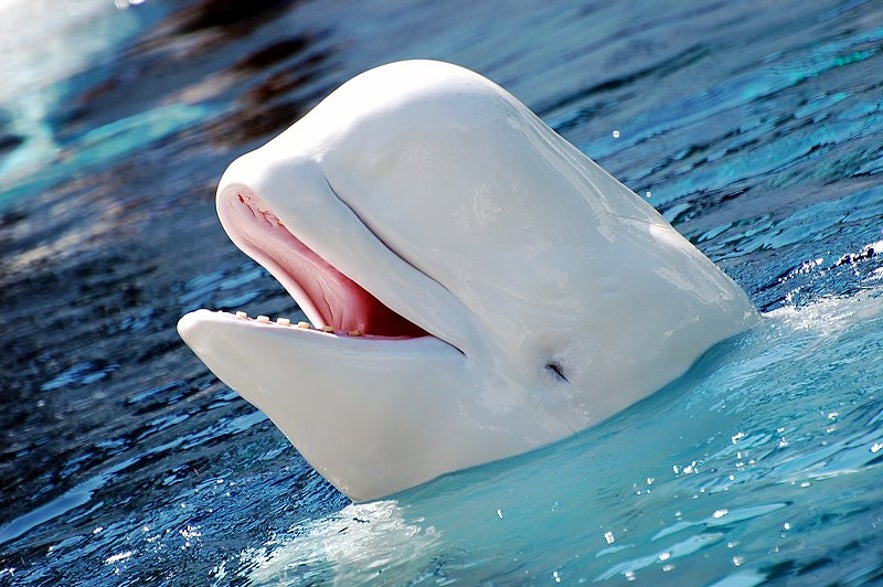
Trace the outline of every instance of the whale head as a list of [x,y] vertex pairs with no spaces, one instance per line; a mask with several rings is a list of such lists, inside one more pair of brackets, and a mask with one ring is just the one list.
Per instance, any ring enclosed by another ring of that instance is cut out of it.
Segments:
[[408,60],[373,69],[347,82],[274,140],[234,161],[223,175],[217,193],[217,212],[230,239],[278,280],[311,321],[300,326],[203,309],[183,316],[177,328],[184,340],[220,379],[264,412],[323,476],[355,501],[385,496],[449,472],[518,454],[568,436],[611,416],[681,376],[708,347],[749,327],[757,316],[745,293],[647,204],[543,123],[512,95],[478,74],[448,63]]

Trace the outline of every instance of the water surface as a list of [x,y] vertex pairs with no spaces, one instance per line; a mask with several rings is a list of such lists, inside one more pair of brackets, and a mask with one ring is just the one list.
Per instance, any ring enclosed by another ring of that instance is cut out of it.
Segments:
[[[48,2],[1,1],[4,88],[0,89],[0,333],[2,374],[0,432],[0,585],[359,584],[645,584],[649,585],[872,584],[882,580],[883,346],[883,88],[883,10],[877,2],[525,2],[503,8],[495,3],[289,2],[147,2],[119,9],[110,1],[84,0],[74,8],[48,10]],[[759,328],[713,349],[684,378],[598,427],[535,453],[449,476],[380,503],[353,505],[312,471],[269,421],[215,379],[178,340],[173,326],[180,315],[199,306],[297,317],[298,310],[273,279],[230,245],[214,218],[213,185],[229,161],[285,128],[341,82],[374,65],[409,57],[443,58],[474,69],[505,86],[572,142],[657,207],[675,226],[741,284],[767,316]]]

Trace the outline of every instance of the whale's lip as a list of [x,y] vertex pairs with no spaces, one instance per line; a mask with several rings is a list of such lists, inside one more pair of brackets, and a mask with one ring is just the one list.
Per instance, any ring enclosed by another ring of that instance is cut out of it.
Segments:
[[358,283],[346,275],[309,247],[288,228],[266,201],[244,186],[236,186],[233,192],[226,193],[218,199],[219,212],[228,235],[239,248],[266,269],[284,288],[309,318],[309,322],[301,321],[294,323],[285,317],[272,320],[269,316],[261,315],[251,318],[243,311],[235,312],[235,317],[261,327],[269,325],[336,336],[360,337],[365,340],[405,340],[430,336],[423,327],[399,315]]

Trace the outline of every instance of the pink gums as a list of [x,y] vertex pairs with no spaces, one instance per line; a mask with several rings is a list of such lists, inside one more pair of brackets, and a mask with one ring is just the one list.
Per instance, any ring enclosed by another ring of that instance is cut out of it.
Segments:
[[330,326],[339,331],[360,331],[364,334],[385,337],[417,337],[427,335],[424,330],[391,310],[358,284],[340,272],[291,233],[271,211],[255,198],[240,194],[223,199],[222,223],[236,245],[269,271],[300,304],[304,295],[325,324],[316,326]]

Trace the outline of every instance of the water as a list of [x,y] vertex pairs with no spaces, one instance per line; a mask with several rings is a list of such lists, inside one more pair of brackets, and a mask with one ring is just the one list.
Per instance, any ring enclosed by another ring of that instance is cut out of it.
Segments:
[[[883,581],[883,351],[883,81],[883,10],[877,2],[651,2],[519,3],[517,8],[462,2],[408,6],[385,2],[147,2],[119,9],[109,0],[83,0],[61,11],[39,2],[0,1],[3,87],[0,91],[0,344],[0,480],[0,585],[259,584],[643,584],[647,585],[872,584]],[[313,472],[266,419],[214,379],[177,339],[173,324],[182,313],[201,306],[298,317],[297,310],[275,282],[230,245],[213,216],[212,187],[229,161],[278,132],[347,78],[373,65],[408,57],[436,57],[466,65],[505,85],[560,132],[644,197],[745,288],[766,317],[760,327],[709,352],[683,379],[596,428],[537,452],[443,478],[385,501],[354,506]]]

